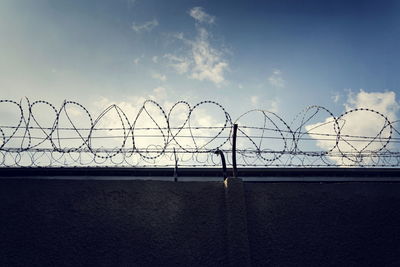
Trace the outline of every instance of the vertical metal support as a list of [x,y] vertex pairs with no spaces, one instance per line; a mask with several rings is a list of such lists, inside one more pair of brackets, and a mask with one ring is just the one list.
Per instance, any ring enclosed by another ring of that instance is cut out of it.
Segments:
[[217,149],[214,153],[220,155],[222,164],[223,172],[224,182],[227,178],[227,171],[225,158],[223,152],[221,150]]
[[237,171],[236,154],[236,148],[237,134],[238,124],[234,124],[233,130],[232,151],[232,155],[233,173],[233,178],[237,178]]
[[177,182],[178,180],[178,160],[176,154],[175,147],[173,150],[175,162],[174,175],[174,182]]

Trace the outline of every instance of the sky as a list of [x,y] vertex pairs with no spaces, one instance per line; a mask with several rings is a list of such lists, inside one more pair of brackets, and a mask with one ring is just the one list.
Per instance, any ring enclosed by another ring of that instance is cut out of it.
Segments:
[[[368,107],[383,112],[393,120],[397,120],[400,77],[397,73],[400,67],[400,1],[345,0],[325,1],[312,0],[218,1],[196,0],[105,0],[89,1],[67,0],[0,0],[0,98],[17,100],[26,97],[32,100],[44,99],[58,106],[65,99],[77,101],[94,111],[115,103],[132,110],[146,99],[153,99],[165,107],[181,99],[192,104],[205,100],[218,101],[235,118],[248,110],[257,108],[275,112],[289,121],[300,111],[311,105],[322,105],[338,115],[355,107]],[[327,119],[328,115],[315,122],[319,123]]]

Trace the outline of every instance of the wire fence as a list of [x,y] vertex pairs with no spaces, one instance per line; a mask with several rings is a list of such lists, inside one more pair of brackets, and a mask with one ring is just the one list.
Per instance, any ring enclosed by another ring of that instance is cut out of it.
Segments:
[[301,111],[290,123],[275,113],[264,110],[250,110],[233,120],[230,115],[222,105],[213,101],[202,101],[193,106],[183,100],[169,106],[168,111],[158,103],[152,100],[148,100],[134,110],[127,111],[117,105],[112,105],[101,111],[95,117],[85,106],[73,101],[65,101],[58,107],[46,101],[30,101],[26,99],[19,102],[11,100],[0,100],[0,167],[74,167],[89,166],[148,167],[221,167],[221,152],[228,166],[253,167],[398,167],[400,163],[400,135],[396,126],[398,122],[375,110],[366,108],[351,109],[337,116],[322,106],[311,106]]

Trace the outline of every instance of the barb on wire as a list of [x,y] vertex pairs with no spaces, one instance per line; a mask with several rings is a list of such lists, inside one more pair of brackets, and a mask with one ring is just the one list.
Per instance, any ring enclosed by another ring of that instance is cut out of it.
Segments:
[[226,156],[228,166],[232,166],[233,126],[238,125],[235,140],[236,155],[234,159],[239,167],[377,167],[398,167],[400,163],[400,152],[398,148],[400,141],[400,132],[397,127],[398,121],[392,121],[384,114],[368,108],[360,108],[349,110],[337,116],[322,106],[311,106],[298,113],[290,123],[286,121],[275,113],[263,110],[249,110],[234,120],[222,105],[213,101],[203,101],[193,106],[184,101],[177,102],[167,111],[158,103],[152,100],[145,101],[133,114],[116,105],[112,105],[103,110],[96,116],[80,103],[66,100],[58,107],[46,101],[32,101],[26,99],[19,102],[11,100],[0,100],[0,167],[34,167],[99,166],[151,167],[163,166],[184,167],[221,167],[221,158],[213,152],[220,151]]

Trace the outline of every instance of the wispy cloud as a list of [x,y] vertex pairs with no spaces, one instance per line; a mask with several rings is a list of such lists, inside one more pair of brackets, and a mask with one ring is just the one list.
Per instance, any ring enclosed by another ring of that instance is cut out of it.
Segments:
[[150,99],[157,101],[165,101],[167,97],[167,92],[166,88],[162,87],[157,87],[153,89],[153,93],[150,95],[149,96]]
[[144,57],[144,55],[142,55],[138,57],[133,60],[133,63],[136,65],[138,65],[140,62]]
[[270,101],[269,106],[267,109],[269,111],[274,113],[278,113],[279,109],[279,101],[276,99],[272,99],[274,100]]
[[259,100],[259,96],[251,96],[250,99],[252,105],[254,106],[258,106]]
[[154,28],[159,25],[159,23],[157,19],[153,19],[153,20],[148,21],[142,24],[138,24],[134,22],[132,24],[132,29],[136,32],[138,33],[146,31],[147,32],[151,31]]
[[272,74],[268,79],[268,81],[272,86],[280,88],[284,88],[286,83],[282,76],[282,72],[279,70],[274,70]]
[[276,113],[279,111],[279,103],[278,99],[275,98],[271,100],[265,100],[265,98],[257,95],[254,95],[250,97],[250,99],[251,105],[256,108],[261,108],[268,111]]
[[170,62],[169,65],[170,66],[174,68],[178,74],[184,74],[184,73],[188,72],[189,68],[191,64],[190,59],[184,57],[180,57],[172,54],[167,54],[163,56]]
[[201,80],[208,80],[213,82],[217,85],[225,81],[224,75],[224,71],[228,68],[228,63],[221,58],[221,52],[216,49],[212,47],[209,41],[209,35],[206,29],[202,28],[198,28],[198,35],[195,41],[191,43],[192,49],[192,55],[194,62],[192,70],[190,77],[194,79]]
[[166,75],[158,73],[153,73],[152,76],[152,78],[162,81],[166,81],[167,79]]
[[[229,64],[223,57],[222,51],[212,45],[210,39],[211,41],[210,33],[203,27],[196,24],[197,35],[193,40],[185,38],[183,34],[181,33],[174,35],[175,38],[182,41],[187,48],[187,52],[183,55],[178,56],[171,54],[167,54],[163,56],[170,60],[170,66],[174,67],[179,74],[187,73],[189,78],[202,81],[206,80],[210,81],[219,86],[225,81],[225,71],[229,68]],[[214,19],[214,17],[206,14],[202,8],[192,8],[189,13],[197,21],[211,23]]]
[[335,94],[331,96],[331,100],[332,99],[334,103],[338,103],[340,99],[340,94],[339,93],[335,93]]
[[206,13],[202,7],[193,7],[193,8],[189,10],[189,12],[190,16],[194,18],[197,22],[211,24],[215,22],[215,16],[212,16]]

